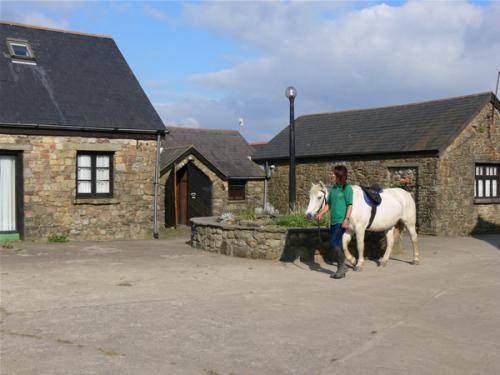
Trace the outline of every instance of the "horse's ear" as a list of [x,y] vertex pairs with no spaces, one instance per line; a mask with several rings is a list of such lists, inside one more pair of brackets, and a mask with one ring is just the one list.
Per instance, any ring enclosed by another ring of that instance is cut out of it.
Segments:
[[325,184],[321,181],[319,181],[319,185],[323,188],[325,187]]

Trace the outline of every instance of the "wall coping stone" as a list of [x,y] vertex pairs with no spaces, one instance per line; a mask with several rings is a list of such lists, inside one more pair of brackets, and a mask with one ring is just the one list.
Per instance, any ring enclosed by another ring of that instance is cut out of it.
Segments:
[[[292,232],[297,233],[308,233],[312,231],[316,232],[318,231],[318,227],[310,227],[306,228],[302,227],[287,227],[273,226],[253,227],[249,227],[240,225],[230,224],[221,223],[216,221],[217,217],[215,215],[211,217],[203,217],[191,218],[191,222],[197,225],[202,225],[224,229],[232,230],[233,229],[253,231],[263,232],[280,233]],[[321,227],[320,230],[322,232],[329,232],[329,228]]]

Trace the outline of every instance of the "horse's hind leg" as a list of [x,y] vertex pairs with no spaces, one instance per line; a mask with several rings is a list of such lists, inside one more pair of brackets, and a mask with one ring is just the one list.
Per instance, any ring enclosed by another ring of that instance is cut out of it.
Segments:
[[356,271],[362,271],[364,266],[364,241],[365,231],[364,229],[358,230],[357,228],[356,232],[356,236],[358,255],[358,259],[356,265],[354,269]]
[[412,225],[406,225],[408,231],[410,235],[411,240],[413,249],[413,263],[414,265],[418,265],[420,263],[420,259],[418,242],[416,229],[414,224]]
[[386,232],[386,244],[387,242],[386,250],[383,257],[378,261],[378,265],[381,266],[386,266],[393,249],[395,237],[395,232],[396,228],[394,227],[392,228]]
[[353,255],[349,252],[348,246],[352,238],[353,233],[352,230],[348,229],[343,235],[342,241],[343,247],[343,249],[346,259],[352,264],[350,265],[355,266],[356,262],[356,260]]

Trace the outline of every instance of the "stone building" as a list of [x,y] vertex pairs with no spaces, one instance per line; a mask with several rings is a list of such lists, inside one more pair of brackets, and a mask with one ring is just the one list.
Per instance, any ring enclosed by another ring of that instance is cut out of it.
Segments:
[[227,212],[235,213],[246,210],[264,206],[265,175],[262,168],[250,160],[254,150],[241,135],[238,131],[168,127],[161,156],[161,183],[164,188],[165,196],[164,207],[166,226],[174,226],[180,224],[187,225],[191,217],[215,216]]
[[[310,184],[321,180],[331,183],[332,165],[340,163],[348,166],[350,183],[365,185],[377,183],[387,187],[402,187],[412,192],[417,204],[418,226],[421,233],[433,234],[460,235],[482,232],[500,232],[500,134],[499,101],[492,92],[390,107],[316,114],[299,117],[296,121],[297,197],[299,205],[303,206],[307,203]],[[259,163],[273,165],[274,171],[269,183],[269,201],[280,210],[286,209],[288,200],[288,145],[289,129],[285,128],[267,144],[255,152],[253,160]]]
[[3,22],[0,29],[0,240],[21,238],[45,241],[49,235],[61,235],[73,239],[124,239],[150,237],[153,231],[153,187],[158,139],[166,131],[163,124],[115,43],[111,37],[85,34]]

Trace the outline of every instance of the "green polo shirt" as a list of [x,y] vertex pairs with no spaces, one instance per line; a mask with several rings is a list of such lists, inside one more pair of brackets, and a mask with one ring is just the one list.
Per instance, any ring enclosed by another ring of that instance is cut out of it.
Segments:
[[337,224],[341,224],[345,218],[347,211],[347,206],[352,205],[353,199],[353,193],[351,185],[346,184],[344,192],[342,189],[342,186],[338,184],[334,184],[330,190],[328,198],[328,204],[330,209],[331,219],[331,225]]

